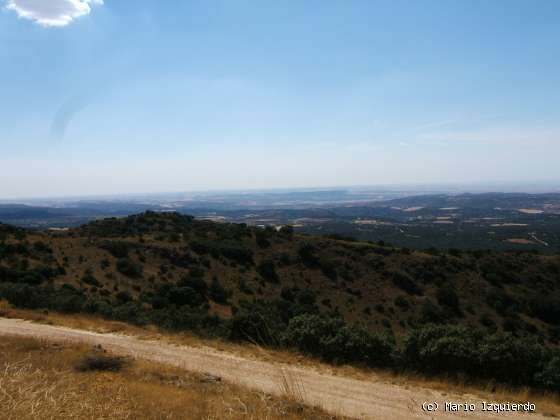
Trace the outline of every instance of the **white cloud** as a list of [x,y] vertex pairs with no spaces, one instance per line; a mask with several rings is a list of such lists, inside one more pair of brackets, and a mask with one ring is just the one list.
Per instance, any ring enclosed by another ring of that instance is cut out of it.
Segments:
[[47,27],[65,26],[71,23],[76,18],[89,14],[91,11],[91,5],[103,5],[103,0],[7,0],[7,8],[16,12],[20,18],[28,19]]

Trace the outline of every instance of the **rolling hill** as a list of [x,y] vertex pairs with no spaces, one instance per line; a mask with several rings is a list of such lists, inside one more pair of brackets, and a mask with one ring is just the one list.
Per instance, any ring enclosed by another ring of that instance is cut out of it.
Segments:
[[272,346],[285,346],[335,362],[347,362],[424,371],[428,373],[452,373],[540,387],[560,387],[560,356],[557,349],[560,336],[560,256],[533,252],[463,251],[418,251],[336,237],[307,236],[294,233],[289,225],[279,229],[198,220],[181,214],[148,212],[132,216],[101,220],[68,230],[48,232],[33,231],[0,224],[0,298],[20,307],[76,313],[85,312],[138,324],[154,323],[172,330],[191,330],[201,334],[257,342]]

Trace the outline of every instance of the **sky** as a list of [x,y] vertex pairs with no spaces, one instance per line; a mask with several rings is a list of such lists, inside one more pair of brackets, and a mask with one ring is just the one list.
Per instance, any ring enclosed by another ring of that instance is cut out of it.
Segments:
[[555,0],[436,0],[281,0],[134,0],[0,0],[0,198],[36,197],[205,190],[447,183],[504,183],[533,182],[560,183],[560,2]]

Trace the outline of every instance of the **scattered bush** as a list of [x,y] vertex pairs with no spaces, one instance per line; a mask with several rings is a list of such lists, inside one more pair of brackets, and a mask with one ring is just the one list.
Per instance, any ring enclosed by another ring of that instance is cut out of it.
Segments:
[[308,243],[302,243],[298,249],[298,254],[303,264],[311,268],[315,268],[315,267],[319,266],[319,258],[315,255],[316,249],[312,244]]
[[394,304],[403,310],[406,311],[410,308],[410,303],[406,298],[405,296],[401,295],[400,295],[396,297],[394,301]]
[[128,257],[129,252],[133,247],[133,245],[127,242],[120,241],[111,241],[105,241],[99,246],[107,251],[116,258],[124,258]]
[[395,271],[392,275],[392,280],[395,285],[407,293],[411,295],[422,295],[422,291],[418,285],[414,281],[407,273],[399,271]]
[[211,283],[209,290],[209,295],[215,302],[223,304],[227,303],[227,301],[230,295],[229,291],[225,289],[216,277],[214,277]]
[[459,298],[455,290],[448,286],[437,289],[436,296],[437,300],[440,305],[444,305],[448,307],[457,313],[459,310]]
[[263,301],[247,302],[242,300],[239,310],[234,315],[229,323],[229,338],[235,340],[240,340],[269,345],[278,345],[280,342],[280,336],[285,327],[280,315],[276,308],[268,303]]
[[134,263],[134,262],[127,258],[122,258],[117,261],[116,269],[122,274],[128,277],[133,278],[138,278],[142,277],[142,271],[143,273],[142,267],[138,264]]
[[101,286],[101,285],[97,279],[95,277],[91,271],[92,270],[87,270],[82,278],[82,282],[89,285],[98,287]]
[[548,296],[546,297],[539,297],[534,299],[531,303],[531,309],[535,316],[548,323],[553,324],[560,325],[560,299],[552,296]]
[[391,366],[394,348],[394,344],[389,341],[386,337],[371,333],[359,326],[348,326],[341,318],[331,318],[319,315],[305,314],[296,317],[291,320],[283,337],[283,343],[288,346],[294,347],[303,352],[321,357],[326,360],[340,363],[357,362],[366,364],[370,366]]
[[184,287],[174,287],[170,288],[167,294],[167,297],[170,303],[180,306],[187,305],[192,307],[200,305],[206,301],[203,295],[202,295],[191,287],[182,286]]
[[264,280],[274,283],[279,283],[279,278],[275,266],[274,262],[271,260],[263,260],[257,267],[257,271],[261,276]]

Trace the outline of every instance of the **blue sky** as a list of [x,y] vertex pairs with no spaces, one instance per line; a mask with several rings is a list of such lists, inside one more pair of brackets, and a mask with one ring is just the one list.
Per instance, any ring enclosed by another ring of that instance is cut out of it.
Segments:
[[0,0],[0,198],[169,191],[414,183],[482,183],[560,180],[560,1],[474,0],[406,1],[342,0],[224,1],[86,0]]

